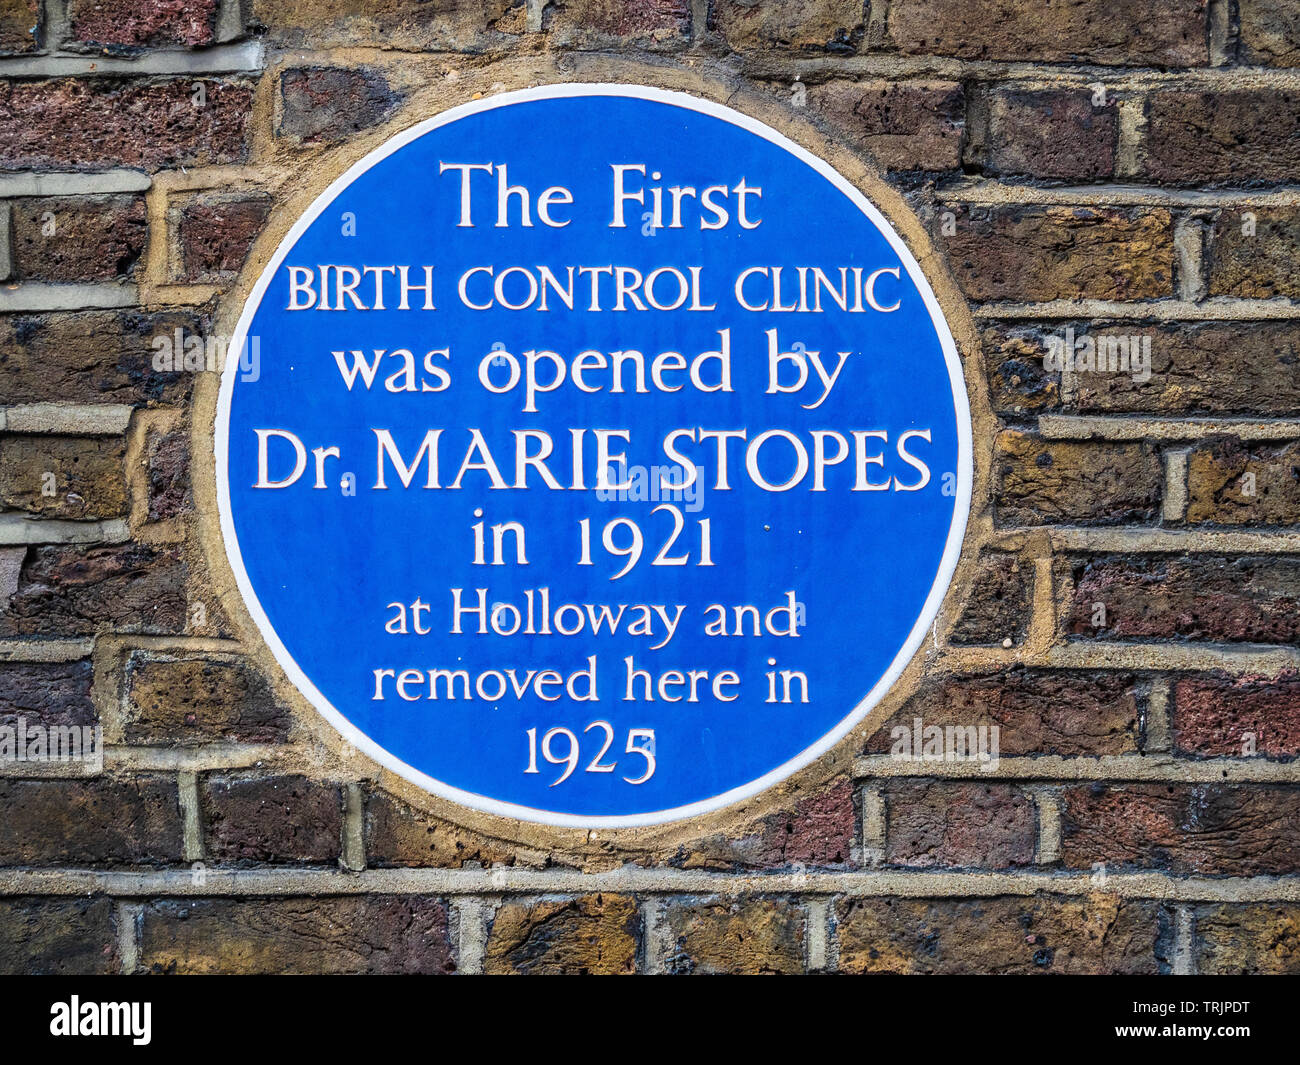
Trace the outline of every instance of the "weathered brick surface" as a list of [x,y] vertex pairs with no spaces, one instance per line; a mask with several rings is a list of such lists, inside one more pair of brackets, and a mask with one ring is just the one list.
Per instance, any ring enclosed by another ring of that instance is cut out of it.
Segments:
[[[1276,417],[1300,413],[1300,324],[1286,321],[1154,324],[1141,322],[1114,323],[1088,322],[992,325],[984,330],[984,345],[994,387],[994,403],[1002,410],[1047,410],[1060,406],[1079,413],[1230,414]],[[1150,379],[1124,372],[1078,372],[1073,400],[1067,405],[1060,403],[1058,375],[1044,371],[1043,359],[1051,338],[1063,338],[1067,325],[1075,328],[1076,340],[1090,334],[1099,345],[1105,338],[1150,337]]]
[[893,42],[905,53],[947,55],[971,59],[1028,60],[1126,65],[1195,66],[1207,63],[1205,5],[1199,0],[1173,0],[1161,4],[1157,15],[1144,0],[1087,0],[1066,4],[1007,3],[1003,0],[973,0],[955,5],[939,0],[895,0],[889,5],[888,28]]
[[[962,85],[952,82],[834,81],[806,89],[808,106],[825,116],[832,128],[889,170],[949,171],[960,168],[965,106]],[[790,92],[790,87],[782,83],[777,91]]]
[[252,84],[243,80],[202,79],[203,99],[199,104],[193,78],[151,81],[92,78],[0,82],[0,149],[10,169],[35,168],[93,169],[108,166],[140,167],[152,171],[166,167],[240,162],[247,154],[246,128],[252,97]]
[[80,313],[0,315],[0,392],[10,404],[58,401],[89,404],[118,403],[141,405],[159,401],[180,402],[187,398],[193,382],[191,373],[154,369],[155,338],[172,338],[176,329],[183,329],[186,335],[202,334],[202,320],[192,312],[89,311]]
[[20,897],[0,899],[0,975],[95,975],[118,973],[120,966],[112,900],[103,897],[62,899]]
[[1159,510],[1163,481],[1162,461],[1153,448],[1145,444],[1111,444],[1047,441],[1028,433],[1008,429],[997,437],[995,459],[996,480],[995,501],[998,523],[1013,526],[1059,523],[1084,524],[1139,524],[1152,522]]
[[213,43],[219,0],[71,0],[69,8],[72,36],[77,42],[127,51],[146,46],[201,46]]
[[950,643],[967,645],[1001,645],[1006,638],[1018,644],[1027,632],[1031,615],[1032,570],[1015,555],[1003,552],[986,552],[981,556],[979,569],[962,613],[949,636]]
[[271,201],[267,195],[244,196],[215,193],[196,196],[182,205],[176,213],[177,239],[179,258],[179,280],[190,282],[209,282],[229,279],[239,272],[270,211]]
[[1188,455],[1186,520],[1190,523],[1210,523],[1222,525],[1284,526],[1300,524],[1300,443],[1274,444],[1244,444],[1234,437],[1218,437],[1197,445]]
[[1265,974],[1292,975],[1300,974],[1300,908],[1293,903],[1250,904],[1232,904],[1197,908],[1194,918],[1198,944],[1195,961],[1197,972],[1204,975]]
[[29,725],[54,726],[93,726],[97,721],[97,714],[91,696],[94,669],[89,659],[70,662],[40,663],[0,663],[0,725],[14,726],[18,718],[23,718]]
[[376,866],[423,866],[445,868],[514,864],[515,851],[508,843],[486,837],[416,809],[385,792],[373,791],[367,797],[365,811],[365,845],[368,864]]
[[194,510],[190,478],[189,445],[188,433],[182,428],[161,432],[151,428],[147,434],[145,443],[147,480],[148,520],[152,522],[170,519]]
[[393,89],[379,71],[365,68],[351,69],[310,67],[287,70],[280,77],[281,107],[278,134],[303,143],[318,144],[340,140],[383,121],[400,106],[402,95]]
[[48,546],[29,548],[21,569],[17,590],[0,612],[0,636],[61,636],[93,633],[102,629],[150,633],[179,633],[185,628],[187,607],[186,585],[188,570],[180,549],[128,543],[114,546]]
[[1167,784],[1097,784],[1065,787],[1061,799],[1061,860],[1067,868],[1090,869],[1098,861],[1110,868],[1159,868],[1175,875],[1285,875],[1300,872],[1300,840],[1291,828],[1300,816],[1300,790],[1291,787]]
[[998,726],[999,757],[1024,755],[1097,756],[1136,753],[1139,739],[1139,709],[1135,675],[1119,672],[1031,670],[1018,667],[985,675],[949,677],[927,685],[869,739],[865,749],[871,753],[887,753],[902,739],[891,734],[896,727],[908,730],[907,751],[914,751],[913,732],[918,717],[924,727],[963,727]]
[[770,0],[716,0],[710,6],[709,28],[721,35],[732,49],[742,52],[765,49],[788,49],[803,52],[830,52],[834,54],[851,54],[857,50],[865,31],[863,5],[853,0],[811,0],[796,6]]
[[885,788],[887,821],[885,860],[892,864],[914,867],[968,867],[1009,868],[1029,865],[1033,862],[1037,829],[1034,803],[1021,789],[1009,784],[921,781],[893,781]]
[[378,41],[391,48],[480,50],[490,45],[506,45],[524,28],[517,16],[524,5],[516,0],[343,0],[323,6],[317,0],[251,0],[252,25],[274,43],[294,48],[352,46],[359,40]]
[[37,0],[0,0],[0,55],[24,54],[36,50],[39,44],[36,32],[39,18]]
[[934,236],[967,297],[979,301],[1039,301],[1086,298],[1122,300],[1153,299],[1172,296],[1173,258],[1172,219],[1164,209],[1036,206],[954,206],[955,232],[944,236],[942,214],[934,228]]
[[175,778],[147,775],[130,781],[103,777],[84,780],[17,780],[0,778],[0,818],[6,829],[0,836],[0,866],[149,866],[178,862],[182,854],[182,821]]
[[1111,893],[1079,898],[1052,897],[967,899],[881,899],[841,900],[836,907],[840,972],[852,973],[1146,974],[1170,971],[1173,952],[1173,914],[1168,908],[1151,901],[1121,900]]
[[159,901],[146,904],[140,923],[139,964],[141,971],[160,973],[378,974],[449,973],[455,969],[448,929],[447,905],[440,899],[423,895],[379,895],[358,897],[204,899],[189,901]]
[[599,894],[564,900],[507,901],[494,913],[484,959],[484,971],[491,974],[617,975],[634,973],[642,924],[635,899],[627,896]]
[[985,168],[990,174],[1085,181],[1098,180],[1114,176],[1118,131],[1118,103],[1111,95],[1102,103],[1095,103],[1092,89],[1061,91],[1008,91],[995,93],[989,104],[990,137]]
[[1183,753],[1204,756],[1258,756],[1288,760],[1300,755],[1300,673],[1289,669],[1274,677],[1255,675],[1233,676],[1222,672],[1178,678],[1173,687],[1172,721],[1175,748]]
[[671,901],[662,917],[673,944],[666,970],[675,974],[789,974],[803,972],[805,968],[804,947],[807,919],[802,907],[792,901],[781,899],[749,899],[738,901],[680,899]]
[[1250,64],[1289,67],[1300,66],[1300,12],[1290,0],[1239,0],[1237,7],[1239,26],[1239,54],[1242,61]]
[[137,196],[124,196],[27,198],[13,201],[10,208],[12,270],[14,279],[62,282],[103,281],[134,278],[147,235],[144,198]]
[[1154,93],[1148,103],[1143,175],[1154,181],[1173,185],[1218,184],[1244,185],[1293,182],[1300,176],[1300,92],[1281,90],[1222,90],[1218,91],[1171,91]]
[[127,661],[124,738],[131,743],[191,746],[211,742],[277,743],[286,740],[290,722],[289,710],[277,701],[263,676],[241,661],[167,656],[136,652]]
[[1208,259],[1208,295],[1213,296],[1231,296],[1254,299],[1282,297],[1293,299],[1300,297],[1300,273],[1294,266],[1294,249],[1300,240],[1300,210],[1293,207],[1261,207],[1248,210],[1221,210],[1211,226]]
[[335,861],[341,853],[342,797],[338,786],[316,782],[300,776],[256,777],[232,777],[220,775],[203,778],[201,792],[206,854],[219,861],[321,863]]
[[[1291,558],[1192,556],[1172,558],[1107,556],[1090,560],[1071,561],[1075,590],[1068,607],[1064,628],[1070,635],[1106,639],[1188,639],[1277,644],[1294,643],[1300,636],[1300,563]],[[1104,606],[1104,624],[1094,624],[1098,604]]]
[[48,517],[83,519],[100,519],[124,516],[127,510],[128,498],[125,476],[125,441],[121,438],[42,435],[0,435],[0,501],[4,506]]
[[797,866],[804,868],[830,867],[843,868],[853,865],[852,853],[856,830],[856,816],[853,785],[844,779],[793,802],[788,809],[761,818],[754,825],[696,839],[678,848],[668,859],[668,864],[687,869],[731,870],[744,869],[773,870]]
[[564,0],[564,2],[545,8],[544,25],[551,43],[564,47],[626,46],[629,42],[652,48],[673,47],[687,43],[691,27],[691,12],[689,0]]

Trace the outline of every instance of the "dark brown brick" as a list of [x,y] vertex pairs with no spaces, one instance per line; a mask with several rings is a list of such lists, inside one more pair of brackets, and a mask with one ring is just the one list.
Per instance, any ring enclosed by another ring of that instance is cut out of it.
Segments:
[[1118,126],[1118,103],[1111,97],[1098,107],[1089,88],[1046,92],[1008,91],[995,93],[989,104],[991,132],[985,169],[991,174],[1088,181],[1110,178],[1114,173]]
[[1180,678],[1174,683],[1172,717],[1175,748],[1182,753],[1212,757],[1224,756],[1239,757],[1253,754],[1268,758],[1290,760],[1300,754],[1300,673],[1290,669],[1272,677],[1257,675],[1233,676],[1221,672]]
[[416,809],[386,793],[375,791],[368,796],[365,811],[365,848],[368,866],[405,866],[451,868],[516,864],[512,847],[503,841],[487,837]]
[[425,895],[375,895],[358,897],[213,899],[186,901],[157,901],[146,904],[140,921],[140,970],[159,973],[225,974],[433,974],[454,972],[446,903]]
[[190,393],[193,374],[154,368],[155,338],[172,338],[178,328],[188,335],[205,333],[205,320],[188,312],[89,311],[69,314],[0,315],[0,393],[10,403],[48,402],[145,404],[156,401],[183,403]]
[[186,746],[214,742],[282,743],[287,737],[290,721],[289,711],[277,701],[265,679],[242,661],[206,658],[182,658],[135,652],[128,658],[124,735],[128,743],[176,745]]
[[[1150,376],[1145,382],[1131,373],[1079,372],[1074,397],[1067,409],[1081,413],[1236,414],[1255,416],[1285,416],[1300,412],[1300,324],[1284,321],[1157,324],[1134,322],[1107,324],[1103,322],[995,325],[984,331],[985,349],[995,386],[994,399],[1001,409],[1050,409],[1059,405],[1055,377],[1041,369],[1051,341],[1061,342],[1067,325],[1076,329],[1076,340],[1090,334],[1099,346],[1111,338],[1150,337]],[[1012,384],[1015,378],[1032,370],[1035,350],[1042,379],[1038,384],[1030,373],[1019,387]]]
[[1034,860],[1037,826],[1034,802],[1019,788],[1003,784],[903,780],[890,782],[884,790],[887,814],[885,860],[891,864],[915,867],[959,867],[1010,868],[1030,865]]
[[180,258],[180,281],[205,282],[227,280],[239,272],[270,211],[272,201],[266,195],[253,196],[206,193],[191,199],[176,211],[177,238]]
[[480,51],[490,45],[510,43],[511,37],[494,31],[494,24],[522,6],[521,0],[338,0],[324,6],[316,0],[252,0],[251,12],[254,25],[273,43],[293,48],[355,47],[360,39],[381,40],[386,48],[420,50],[459,50]]
[[771,49],[848,54],[855,52],[865,33],[864,6],[856,0],[812,0],[796,5],[773,0],[715,0],[709,6],[709,28],[721,35],[732,49],[742,52]]
[[1139,715],[1135,676],[1125,673],[1015,669],[978,676],[952,676],[926,686],[868,741],[865,749],[871,753],[888,753],[895,744],[894,727],[908,730],[908,752],[916,745],[910,740],[918,717],[924,727],[998,727],[1000,757],[1032,755],[1085,756],[1094,757],[1138,753]]
[[1170,972],[1173,949],[1173,919],[1171,910],[1153,901],[1120,899],[1113,894],[1098,894],[1079,899],[1039,895],[1028,898],[953,899],[877,899],[841,900],[836,907],[839,944],[839,970],[846,973],[951,974],[984,973],[1021,974],[1146,974]]
[[311,144],[337,141],[382,122],[400,106],[404,96],[393,89],[379,71],[367,68],[352,69],[310,67],[286,70],[280,77],[281,110],[277,131],[280,136]]
[[148,520],[152,522],[170,519],[193,510],[190,474],[188,433],[182,428],[161,432],[150,428],[145,443],[147,479]]
[[194,47],[213,44],[219,0],[71,0],[69,12],[73,40],[97,46],[108,46],[108,50],[129,50],[147,47],[179,46]]
[[992,406],[996,412],[1020,415],[1058,410],[1061,405],[1060,374],[1044,365],[1048,335],[1045,328],[996,325],[983,330],[981,336]]
[[953,207],[956,232],[944,237],[942,213],[935,228],[936,245],[944,251],[961,287],[972,300],[1002,300],[1018,302],[1089,298],[1116,300],[1151,299],[1172,296],[1173,243],[1171,214],[1164,209],[1033,206]]
[[37,50],[38,45],[38,26],[40,19],[37,0],[0,0],[0,55],[11,55],[27,53]]
[[29,548],[20,573],[18,589],[0,614],[0,636],[66,636],[93,633],[102,629],[151,633],[176,633],[184,631],[187,607],[186,586],[188,570],[179,548],[128,544],[110,546],[48,546]]
[[1156,13],[1146,0],[1080,0],[1066,4],[1007,3],[1003,0],[970,0],[956,5],[944,0],[893,0],[889,6],[888,28],[891,39],[904,53],[995,60],[1028,60],[1126,65],[1194,66],[1208,63],[1205,5],[1201,0],[1164,0]]
[[148,232],[144,199],[137,195],[90,197],[51,197],[13,200],[11,207],[11,249],[14,279],[62,282],[90,282],[134,278]]
[[853,866],[852,849],[856,832],[853,782],[844,778],[791,803],[787,809],[763,817],[728,834],[715,834],[692,840],[680,847],[667,861],[671,866],[692,869],[726,870],[830,867],[843,868]]
[[547,6],[544,13],[548,42],[552,47],[589,47],[603,44],[624,47],[632,43],[655,48],[673,47],[685,44],[689,39],[691,16],[689,0],[564,0],[560,3]]
[[93,726],[99,720],[92,700],[93,668],[89,659],[70,662],[30,663],[0,663],[0,725],[13,727],[18,718],[22,717],[30,724],[38,724],[47,728],[61,726]]
[[48,975],[100,975],[120,972],[113,902],[106,898],[19,898],[0,899],[0,975],[19,976]]
[[6,829],[0,836],[0,864],[12,866],[99,866],[154,865],[178,862],[182,855],[182,821],[175,780],[160,777],[148,776],[123,781],[102,777],[85,780],[34,780],[0,779],[0,818]]
[[1300,242],[1300,210],[1284,207],[1252,207],[1250,211],[1220,210],[1212,227],[1208,258],[1208,295],[1213,296],[1233,296],[1252,299],[1300,298],[1300,272],[1295,269],[1294,250]]
[[1239,26],[1239,59],[1246,64],[1290,67],[1300,66],[1300,11],[1291,0],[1238,0],[1237,11]]
[[628,896],[597,894],[567,900],[507,901],[501,904],[491,922],[483,969],[490,974],[618,975],[635,973],[641,922],[636,900]]
[[1300,92],[1273,89],[1265,90],[1170,91],[1154,93],[1148,101],[1143,171],[1150,180],[1173,185],[1291,183],[1300,179]]
[[793,902],[779,899],[757,899],[738,901],[680,899],[669,902],[663,919],[675,946],[667,961],[667,971],[676,974],[792,974],[805,971],[804,944],[807,919],[802,907]]
[[129,503],[125,477],[125,440],[119,437],[80,437],[38,434],[30,435],[0,436],[0,504],[47,517],[82,519],[102,519],[125,516]]
[[1293,903],[1262,903],[1258,904],[1228,904],[1198,908],[1193,915],[1196,937],[1196,972],[1205,975],[1232,975],[1239,974],[1292,975],[1300,974],[1300,907]]
[[1003,552],[987,552],[981,555],[978,571],[963,611],[949,636],[950,642],[963,645],[1001,645],[1006,638],[1019,644],[1029,628],[1032,588],[1032,569],[1015,555]]
[[1300,815],[1300,790],[1283,787],[1170,784],[1096,785],[1067,786],[1062,793],[1061,858],[1067,868],[1089,869],[1097,862],[1109,867],[1158,869],[1179,876],[1204,874],[1242,876],[1294,874],[1300,867],[1300,837],[1291,829]]
[[[1275,644],[1295,643],[1300,637],[1300,561],[1288,558],[1193,556],[1175,557],[1104,557],[1071,561],[1075,590],[1068,605],[1065,628],[1070,635],[1104,639],[1188,639]],[[1104,625],[1094,625],[1098,603],[1104,607]]]
[[965,116],[964,94],[960,84],[952,82],[834,81],[807,89],[809,107],[823,114],[829,123],[857,147],[871,155],[884,169],[906,171],[943,171],[959,169]]
[[[138,167],[152,171],[168,167],[242,162],[247,156],[246,122],[251,111],[252,83],[243,80],[183,79],[140,82],[109,77],[0,82],[0,151],[9,169],[40,168],[94,169],[109,166]],[[196,80],[203,84],[203,105],[197,102]]]
[[1224,525],[1285,526],[1300,524],[1300,442],[1280,444],[1246,444],[1234,437],[1223,436],[1210,439],[1193,448],[1188,456],[1186,522]]
[[996,438],[994,462],[996,515],[999,525],[1024,526],[1058,523],[1091,525],[1149,523],[1156,518],[1160,504],[1164,476],[1159,454],[1148,444],[1046,441],[1030,433],[1007,429]]
[[201,792],[206,854],[218,861],[323,863],[336,860],[341,854],[342,796],[337,786],[315,782],[301,776],[251,777],[205,776]]

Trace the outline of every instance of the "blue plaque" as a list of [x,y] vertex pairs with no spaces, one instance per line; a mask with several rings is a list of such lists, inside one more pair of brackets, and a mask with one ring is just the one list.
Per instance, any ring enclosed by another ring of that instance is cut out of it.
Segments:
[[590,827],[645,825],[696,815],[753,795],[824,754],[876,705],[926,638],[958,559],[973,482],[969,409],[954,341],[916,261],[876,207],[826,163],[747,115],[687,95],[632,85],[561,85],[514,92],[456,107],[395,137],[335,180],[287,234],[247,299],[223,376],[216,426],[216,473],[224,547],[251,617],[292,682],[350,743],[430,792],[473,808],[531,821]]

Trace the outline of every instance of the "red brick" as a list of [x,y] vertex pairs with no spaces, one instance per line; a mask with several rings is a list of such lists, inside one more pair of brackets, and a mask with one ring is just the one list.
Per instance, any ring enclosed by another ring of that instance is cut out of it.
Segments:
[[1037,829],[1035,805],[1021,789],[1007,784],[923,781],[891,781],[885,789],[887,817],[885,860],[891,864],[915,867],[957,867],[1012,868],[1033,864]]
[[152,522],[170,519],[193,510],[193,501],[190,481],[189,436],[184,428],[161,432],[150,428],[145,444],[147,480],[148,520]]
[[155,901],[145,904],[140,925],[139,966],[145,972],[195,974],[450,974],[455,968],[450,940],[447,906],[441,899],[423,895],[374,895],[356,897],[207,899],[187,901]]
[[123,781],[102,777],[86,780],[34,780],[0,779],[0,821],[6,828],[0,835],[0,865],[43,866],[99,866],[154,865],[178,862],[182,855],[182,821],[175,780],[161,777],[148,776]]
[[113,46],[123,49],[165,46],[197,47],[213,43],[219,0],[71,0],[69,12],[73,40],[87,44]]
[[590,47],[604,44],[620,48],[635,43],[644,47],[663,48],[684,45],[688,42],[691,24],[690,0],[563,0],[562,3],[547,5],[544,10],[544,26],[551,47]]
[[180,280],[191,282],[209,282],[229,279],[241,271],[250,249],[271,210],[270,197],[207,193],[193,198],[177,211],[177,236],[180,258]]
[[338,786],[315,782],[300,776],[283,776],[266,778],[206,776],[202,783],[201,795],[206,854],[218,861],[322,863],[335,861],[341,853],[342,797]]
[[399,107],[404,97],[393,89],[379,71],[367,68],[348,69],[317,67],[287,69],[280,77],[281,107],[277,130],[278,135],[311,144],[337,141],[382,122]]
[[[1189,639],[1290,645],[1300,639],[1300,561],[1288,558],[1194,556],[1174,557],[1104,557],[1087,560],[1077,559],[1071,562],[1075,589],[1067,608],[1065,629],[1070,635],[1100,639]],[[1093,625],[1098,603],[1105,607],[1104,625]]]
[[11,207],[11,243],[14,279],[63,282],[90,282],[134,278],[145,243],[147,232],[144,197],[126,195],[93,197],[52,197],[14,200]]
[[1118,107],[1113,97],[1100,107],[1094,104],[1090,88],[1044,92],[1006,91],[996,93],[990,102],[990,141],[985,169],[992,174],[1089,181],[1111,177],[1114,172],[1118,127]]
[[891,0],[888,11],[888,33],[899,49],[910,54],[954,56],[969,59],[1094,63],[1108,65],[1196,66],[1208,63],[1205,0],[1160,0],[1154,5],[1148,0],[1081,0],[1060,4],[1027,3],[1022,0],[965,0],[957,5],[945,0]]
[[1300,180],[1300,91],[1265,90],[1166,91],[1153,94],[1148,103],[1143,172],[1151,180],[1172,185],[1290,183]]
[[1067,868],[1087,870],[1099,862],[1110,868],[1158,869],[1178,876],[1197,875],[1261,876],[1293,874],[1300,870],[1300,839],[1292,829],[1300,815],[1300,790],[1283,787],[1170,784],[1096,785],[1069,786],[1062,793],[1061,860]]
[[[90,169],[111,166],[137,167],[152,171],[169,167],[242,162],[247,156],[246,122],[251,112],[252,84],[246,81],[187,77],[175,80],[135,81],[112,78],[87,78],[0,82],[0,151],[9,169],[44,168]],[[196,105],[195,81],[202,82],[206,102]]]
[[91,696],[93,669],[89,658],[71,662],[31,663],[0,663],[0,724],[13,727],[18,717],[47,728],[54,726],[93,726],[99,720]]
[[943,171],[960,169],[965,114],[964,94],[959,82],[834,81],[806,89],[808,106],[825,116],[830,125],[859,149],[871,155],[884,169],[906,171]]
[[1272,677],[1257,675],[1231,676],[1223,672],[1183,677],[1174,683],[1172,716],[1175,748],[1183,753],[1211,757],[1241,757],[1252,751],[1261,757],[1290,760],[1300,754],[1300,672],[1289,670]]

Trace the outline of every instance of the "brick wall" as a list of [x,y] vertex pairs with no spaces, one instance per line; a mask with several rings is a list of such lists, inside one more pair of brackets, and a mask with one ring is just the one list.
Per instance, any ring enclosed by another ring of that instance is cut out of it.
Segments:
[[[451,972],[1300,972],[1300,286],[1300,21],[1290,0],[684,0],[345,0],[0,0],[0,723],[103,727],[104,765],[0,764],[0,970],[26,972],[212,971]],[[962,293],[974,325],[958,339],[971,380],[981,481],[964,570],[914,671],[915,689],[820,765],[737,810],[653,832],[581,833],[516,826],[424,799],[336,740],[269,669],[222,584],[209,499],[212,372],[154,367],[155,338],[219,333],[318,174],[331,177],[397,129],[472,95],[536,81],[615,79],[748,96],[883,173],[939,251],[930,275]],[[998,725],[998,766],[892,758],[890,727]],[[1047,359],[1065,337],[1150,345],[1141,374]]]

